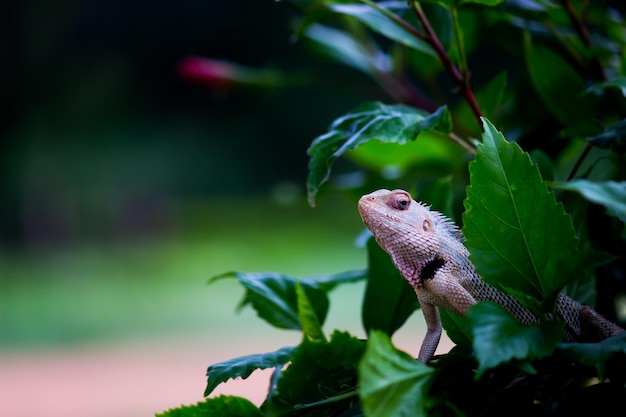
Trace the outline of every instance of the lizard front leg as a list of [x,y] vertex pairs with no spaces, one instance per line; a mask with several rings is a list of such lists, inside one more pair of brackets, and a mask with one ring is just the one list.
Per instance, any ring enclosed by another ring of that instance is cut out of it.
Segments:
[[466,311],[477,302],[472,295],[464,288],[459,284],[457,279],[451,278],[451,274],[447,273],[442,273],[438,271],[433,279],[426,280],[423,286],[415,287],[415,291],[426,321],[427,327],[427,331],[418,355],[419,360],[426,363],[431,360],[438,345],[442,331],[442,327],[438,307],[442,307],[459,315],[464,316]]
[[[424,363],[428,363],[432,358],[437,347],[442,333],[442,327],[438,309],[435,305],[420,301],[420,305],[426,321],[427,327],[426,334],[422,342],[418,356],[418,360]],[[418,293],[418,295],[418,301],[420,298]]]

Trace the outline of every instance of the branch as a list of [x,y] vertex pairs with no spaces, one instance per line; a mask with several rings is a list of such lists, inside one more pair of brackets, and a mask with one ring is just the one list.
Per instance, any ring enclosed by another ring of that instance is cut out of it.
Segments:
[[[584,20],[578,16],[575,9],[570,0],[561,0],[562,5],[566,11],[574,29],[585,46],[590,49],[593,48],[593,43],[589,34],[588,28]],[[608,78],[602,62],[599,57],[593,57],[591,61],[593,76],[597,81],[608,81]],[[619,97],[615,90],[610,89],[607,91],[610,96],[620,117],[625,118],[626,114]]]
[[449,57],[421,7],[420,3],[416,0],[412,0],[411,5],[419,20],[425,32],[425,36],[423,40],[431,45],[443,65],[459,88],[462,94],[468,103],[480,126],[482,126],[481,118],[482,114],[472,91],[469,85],[469,80],[466,74],[462,74]]

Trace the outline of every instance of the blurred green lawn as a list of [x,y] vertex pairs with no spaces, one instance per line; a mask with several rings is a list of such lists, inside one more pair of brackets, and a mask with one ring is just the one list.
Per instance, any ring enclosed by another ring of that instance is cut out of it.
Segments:
[[[0,255],[0,343],[4,349],[19,349],[148,336],[199,333],[220,327],[223,319],[234,315],[244,289],[234,280],[223,280],[207,286],[206,281],[214,275],[233,270],[248,271],[275,271],[301,276],[311,276],[365,267],[365,252],[355,246],[355,238],[363,229],[356,208],[345,200],[322,200],[314,210],[302,204],[284,205],[266,201],[254,201],[236,197],[219,201],[188,202],[177,208],[175,232],[156,238],[104,244],[86,243],[69,247],[21,252],[4,250]],[[363,286],[351,284],[355,288],[339,292],[344,300],[334,304],[358,310]],[[350,320],[358,324],[359,311],[353,311]],[[264,328],[243,320],[243,326],[255,326],[261,332]]]

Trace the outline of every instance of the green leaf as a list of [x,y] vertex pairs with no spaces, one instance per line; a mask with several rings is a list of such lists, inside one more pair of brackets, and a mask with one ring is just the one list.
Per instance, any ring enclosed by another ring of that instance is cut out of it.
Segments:
[[332,165],[335,160],[346,152],[372,140],[402,144],[415,139],[423,132],[435,131],[447,133],[451,130],[451,120],[450,115],[446,108],[442,107],[430,115],[420,110],[404,105],[388,105],[378,102],[367,102],[354,111],[335,120],[327,133],[317,137],[312,143],[308,150],[310,158],[307,185],[309,203],[314,206],[315,196],[321,185],[329,178]]
[[253,273],[229,272],[211,279],[210,283],[220,279],[232,277],[237,278],[246,289],[246,294],[240,304],[240,308],[250,303],[259,316],[270,324],[278,328],[302,330],[298,315],[298,303],[295,284],[299,281],[311,304],[319,321],[323,324],[327,314],[329,306],[328,298],[324,290],[313,280],[301,280],[287,275],[271,273]]
[[368,281],[363,301],[362,314],[363,327],[368,333],[374,329],[382,331],[389,335],[393,334],[397,329],[401,327],[408,318],[419,306],[415,293],[393,264],[388,254],[381,249],[374,239],[370,238],[367,243],[368,261]]
[[310,46],[319,53],[333,60],[361,71],[371,76],[374,74],[375,65],[372,51],[367,50],[363,45],[359,43],[347,32],[327,26],[319,24],[310,24],[301,35],[310,42]]
[[194,405],[183,406],[173,409],[168,410],[162,413],[157,413],[155,417],[198,417],[202,416],[219,417],[263,417],[264,413],[250,401],[244,398],[233,396],[220,396],[215,398],[207,399],[203,402],[199,402]]
[[484,90],[477,95],[477,99],[479,107],[485,115],[487,115],[491,117],[500,104],[507,86],[507,73],[503,71],[493,78],[488,84]]
[[326,340],[318,319],[315,312],[308,298],[306,293],[303,289],[301,283],[297,282],[296,287],[298,314],[299,321],[302,327],[304,335],[313,340]]
[[588,366],[595,367],[600,379],[604,377],[605,367],[607,362],[614,353],[626,353],[626,332],[614,336],[597,343],[562,343],[558,345],[558,350],[561,351],[573,361],[577,361]]
[[[337,13],[347,15],[355,18],[373,30],[388,38],[408,47],[412,48],[430,55],[436,56],[431,46],[427,43],[417,37],[406,28],[395,20],[390,17],[394,10],[404,11],[409,9],[406,3],[394,2],[383,2],[376,6],[363,4],[329,4],[330,9]],[[401,17],[395,16],[399,19]]]
[[587,138],[587,140],[593,145],[605,149],[612,149],[619,153],[626,153],[626,118],[609,127],[601,133]]
[[365,279],[367,271],[357,270],[309,278],[299,279],[285,274],[271,273],[255,273],[229,272],[214,277],[209,280],[209,284],[225,278],[236,278],[246,289],[246,293],[238,308],[241,308],[250,303],[259,316],[273,326],[280,328],[302,330],[298,313],[298,301],[296,291],[296,283],[299,282],[309,301],[321,326],[324,322],[327,314],[329,303],[326,292],[341,284],[356,282]]
[[366,351],[359,365],[360,396],[363,410],[366,416],[384,417],[389,416],[427,416],[426,410],[429,403],[428,390],[433,376],[434,370],[425,364],[394,348],[388,335],[378,331],[372,331],[369,338]]
[[593,132],[595,128],[592,121],[595,100],[592,96],[583,94],[586,88],[585,80],[574,70],[572,65],[548,48],[541,45],[536,45],[532,43],[530,35],[526,34],[525,39],[525,57],[530,79],[535,90],[549,111],[569,130],[582,133]]
[[471,307],[468,311],[467,316],[471,324],[473,335],[473,345],[479,364],[477,371],[478,378],[487,370],[514,359],[523,360],[539,359],[551,354],[562,339],[564,324],[557,321],[549,321],[534,325],[525,326],[521,324],[505,309],[500,305],[490,302],[481,302]]
[[604,206],[610,214],[619,218],[622,222],[626,223],[626,182],[604,181],[593,181],[582,179],[578,179],[563,183],[559,183],[553,184],[553,188],[577,192],[590,202]]
[[460,316],[444,309],[439,309],[442,325],[451,341],[456,345],[464,349],[471,349],[472,343],[472,331],[469,320],[465,317]]
[[[266,404],[272,415],[301,407],[354,391],[357,384],[357,365],[365,349],[365,342],[355,338],[344,332],[335,331],[331,336],[330,341],[304,339],[302,343],[295,351],[292,356],[290,365],[283,372],[277,384],[275,391]],[[349,396],[346,400],[336,402],[329,406],[344,409],[352,400]],[[330,412],[326,415],[337,414]]]
[[619,89],[622,95],[626,97],[626,77],[617,77],[610,80],[603,82],[597,83],[588,89],[588,91],[591,90],[601,89],[614,88]]
[[488,283],[517,297],[527,308],[537,314],[551,312],[557,295],[568,282],[576,277],[578,241],[570,218],[541,179],[539,172],[527,153],[523,152],[516,143],[508,143],[489,121],[483,119],[484,132],[482,144],[478,147],[475,160],[470,163],[470,184],[464,204],[466,210],[463,216],[463,231],[472,261],[481,277]]
[[284,365],[289,361],[296,347],[284,347],[276,351],[262,354],[253,354],[235,358],[209,366],[207,372],[208,379],[206,388],[204,392],[204,396],[208,396],[218,385],[230,379],[240,377],[244,379],[251,375],[255,370],[271,368]]

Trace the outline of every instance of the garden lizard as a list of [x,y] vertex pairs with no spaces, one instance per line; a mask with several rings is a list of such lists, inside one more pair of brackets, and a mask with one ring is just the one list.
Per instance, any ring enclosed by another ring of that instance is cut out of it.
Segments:
[[[469,252],[463,244],[463,236],[459,228],[449,219],[440,213],[432,210],[425,204],[415,201],[406,191],[381,189],[360,198],[358,208],[364,223],[373,234],[377,242],[391,257],[394,264],[415,291],[427,324],[427,331],[417,358],[426,363],[431,360],[438,345],[442,330],[438,307],[463,316],[471,306],[480,301],[492,301],[504,307],[521,323],[526,325],[538,323],[539,319],[512,297],[483,282],[469,259]],[[590,307],[581,304],[563,294],[559,294],[556,301],[556,312],[565,323],[564,341],[598,341],[622,332],[621,328],[603,317]]]

